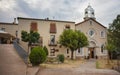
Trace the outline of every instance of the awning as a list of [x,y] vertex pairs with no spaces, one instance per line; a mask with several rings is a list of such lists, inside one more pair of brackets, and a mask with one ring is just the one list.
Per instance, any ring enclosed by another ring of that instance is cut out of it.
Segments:
[[1,31],[0,32],[0,39],[1,37],[4,38],[12,38],[10,37],[14,38],[15,38],[15,37],[7,32]]

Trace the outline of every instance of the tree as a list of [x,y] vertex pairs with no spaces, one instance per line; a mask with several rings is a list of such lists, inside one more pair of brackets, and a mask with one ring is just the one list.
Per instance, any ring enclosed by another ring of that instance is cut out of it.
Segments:
[[73,55],[74,51],[81,47],[83,47],[87,45],[88,45],[88,41],[86,36],[84,35],[85,34],[79,31],[76,31],[75,29],[75,31],[70,29],[68,30],[64,30],[62,34],[60,36],[59,43],[64,46],[69,48],[71,51],[71,58],[73,61]]
[[[114,56],[118,56],[116,55],[120,54],[120,15],[117,15],[116,20],[115,18],[111,24],[109,24],[108,32],[108,36],[107,34],[108,38],[107,41],[108,39],[107,43],[108,41],[107,48],[107,49],[109,53],[110,58],[114,57],[113,56],[114,53]],[[118,62],[119,64],[119,60],[118,58]]]
[[34,67],[35,64],[36,65],[38,65],[42,63],[46,60],[46,54],[42,47],[38,46],[37,46],[32,49],[29,57],[30,61]]
[[107,39],[107,43],[106,48],[108,51],[108,58],[111,59],[112,59],[112,52],[115,51],[115,46],[113,42],[115,41],[112,39],[112,34],[110,30],[108,28]]
[[48,57],[48,50],[46,46],[44,46],[43,49],[45,52]]
[[108,51],[108,55],[109,59],[112,59],[112,52],[115,51],[115,46],[113,44],[109,43],[107,43],[106,48]]
[[40,34],[38,32],[30,31],[30,33],[26,32],[27,31],[22,31],[21,34],[22,41],[27,42],[28,42],[28,54],[29,52],[29,46],[33,45],[31,44],[33,43],[37,43],[40,37]]
[[108,42],[112,44],[112,45],[116,47],[113,49],[117,51],[116,52],[120,53],[120,15],[117,15],[116,19],[114,19],[113,24],[112,22],[109,26],[108,33],[108,40],[109,38]]

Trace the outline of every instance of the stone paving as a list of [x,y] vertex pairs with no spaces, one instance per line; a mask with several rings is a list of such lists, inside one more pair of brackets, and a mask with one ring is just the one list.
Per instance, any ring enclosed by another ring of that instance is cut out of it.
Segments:
[[[89,60],[83,64],[79,66],[76,68],[63,68],[65,69],[61,68],[55,68],[57,69],[53,68],[55,69],[48,68],[44,69],[45,68],[40,69],[38,67],[28,67],[28,69],[26,65],[20,57],[12,44],[0,44],[0,75],[37,75],[35,74],[40,75],[120,75],[120,73],[117,72],[117,71],[106,69],[96,69],[95,62],[95,60]],[[38,68],[39,70],[39,71],[38,73]]]
[[78,67],[76,68],[66,69],[68,68],[64,69],[62,68],[58,68],[54,69],[56,68],[52,69],[53,68],[40,69],[37,75],[120,75],[120,73],[117,72],[117,71],[106,69],[96,69],[95,60],[93,59],[91,59],[89,60]]
[[0,44],[0,75],[26,75],[26,65],[17,53],[12,44]]

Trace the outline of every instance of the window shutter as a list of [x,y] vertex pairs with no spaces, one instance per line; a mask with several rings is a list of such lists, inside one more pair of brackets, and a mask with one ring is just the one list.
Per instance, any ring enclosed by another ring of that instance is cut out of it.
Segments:
[[37,31],[38,30],[37,27],[37,23],[36,22],[32,22],[31,25],[31,29],[29,30],[33,31]]
[[50,33],[56,33],[56,24],[55,23],[51,23],[50,26]]
[[70,29],[70,25],[66,24],[68,25],[65,25],[65,29]]

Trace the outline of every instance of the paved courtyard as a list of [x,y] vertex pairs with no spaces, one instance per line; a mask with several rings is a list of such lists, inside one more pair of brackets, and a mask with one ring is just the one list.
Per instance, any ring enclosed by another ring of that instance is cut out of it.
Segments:
[[26,75],[26,66],[22,59],[20,57],[17,53],[12,44],[0,44],[0,75]]
[[96,69],[95,62],[95,60],[88,60],[87,62],[81,65],[76,68],[73,68],[69,69],[69,68],[67,69],[63,68],[65,69],[61,68],[54,69],[56,68],[52,69],[51,68],[43,69],[39,70],[38,74],[36,75],[120,75],[120,73],[119,73],[116,71],[108,69]]
[[61,68],[39,68],[41,69],[37,72],[38,68],[36,67],[27,69],[27,72],[26,69],[26,65],[18,54],[13,45],[11,44],[3,44],[1,45],[0,43],[0,61],[1,59],[0,64],[0,75],[26,75],[26,71],[27,73],[27,75],[35,75],[37,73],[37,75],[120,75],[120,73],[119,73],[116,71],[108,69],[96,69],[95,62],[95,60],[91,59],[93,60],[89,60],[81,65],[75,68],[63,68],[65,69]]

